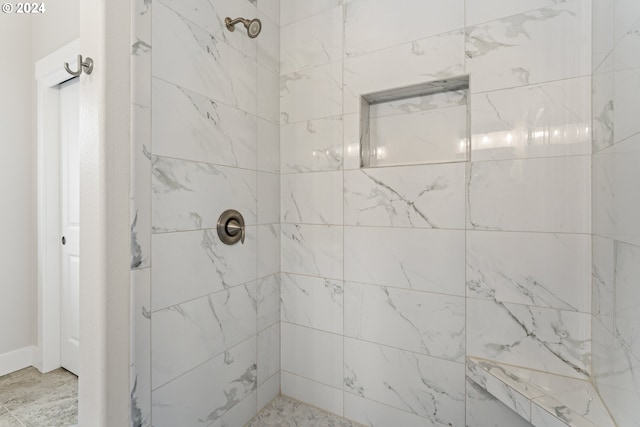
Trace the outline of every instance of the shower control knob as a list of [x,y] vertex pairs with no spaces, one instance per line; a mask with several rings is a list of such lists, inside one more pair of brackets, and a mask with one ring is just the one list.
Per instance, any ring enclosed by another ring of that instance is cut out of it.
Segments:
[[227,210],[218,218],[217,228],[218,236],[222,242],[228,245],[233,245],[239,241],[244,245],[245,235],[245,226],[243,217],[237,210]]

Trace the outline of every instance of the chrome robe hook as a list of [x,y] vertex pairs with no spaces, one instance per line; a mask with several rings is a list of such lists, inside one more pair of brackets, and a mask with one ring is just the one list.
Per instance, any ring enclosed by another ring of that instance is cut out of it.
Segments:
[[70,74],[77,77],[81,75],[83,71],[88,75],[92,73],[93,69],[93,62],[92,58],[88,57],[83,60],[82,55],[78,55],[77,59],[78,65],[78,71],[72,71],[69,66],[69,64],[65,62],[64,65],[65,70]]

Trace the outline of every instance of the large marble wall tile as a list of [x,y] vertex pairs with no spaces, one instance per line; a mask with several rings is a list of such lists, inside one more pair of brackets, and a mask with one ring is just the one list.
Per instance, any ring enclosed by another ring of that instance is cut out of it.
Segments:
[[615,4],[614,8],[615,12],[615,40],[617,44],[619,42],[629,34],[629,30],[635,26],[640,18],[640,5],[635,0],[615,0]]
[[591,290],[586,284],[590,283],[591,265],[591,239],[589,235],[536,233],[468,231],[466,236],[467,252],[467,296],[486,299],[587,313],[591,312]]
[[268,120],[274,123],[278,123],[280,119],[280,112],[278,98],[279,100],[280,78],[277,71],[273,71],[261,65],[258,65],[257,82],[257,115],[261,118]]
[[558,0],[466,0],[465,5],[465,13],[466,25],[473,25],[503,18],[542,8],[553,6],[558,4]]
[[153,211],[152,224],[154,232],[191,230],[216,227],[219,216],[227,209],[234,208],[242,214],[247,225],[256,224],[256,171],[160,157],[152,157],[152,203]]
[[153,311],[171,306],[256,279],[256,227],[248,227],[245,243],[231,246],[223,244],[219,239],[215,229],[200,230],[187,232],[154,234],[152,241],[153,256],[152,307]]
[[[366,94],[464,74],[464,35],[462,30],[450,32],[377,51],[361,56],[348,59],[344,61],[344,113],[354,113],[359,111],[360,105],[360,96]],[[389,5],[399,9],[396,3],[385,0]],[[358,0],[358,4],[368,7],[369,3]],[[413,16],[424,18],[424,14],[413,14]],[[387,27],[387,23],[381,23],[382,27]],[[380,31],[375,27],[371,27],[375,31]],[[387,30],[381,34],[388,34]]]
[[262,0],[257,3],[258,10],[262,12],[277,25],[280,25],[280,17],[281,9],[280,5],[281,1],[279,0]]
[[256,335],[256,282],[236,287],[152,313],[152,384],[155,389],[235,345]]
[[272,172],[280,172],[280,125],[258,118],[257,147],[257,164],[258,170]]
[[283,272],[303,274],[338,279],[342,279],[343,273],[343,228],[335,226],[303,225],[281,224],[281,268]]
[[[636,9],[635,14],[638,19],[622,36],[622,38],[617,45],[615,49],[615,70],[635,69],[640,68],[640,60],[638,57],[637,53],[640,48],[640,14],[636,3],[632,6]],[[617,13],[621,13],[618,10]]]
[[637,410],[637,403],[640,398],[640,390],[638,386],[640,367],[637,356],[633,355],[623,337],[604,328],[600,322],[596,320],[593,323],[593,378],[599,392],[619,426],[634,426],[640,424],[640,416]]
[[472,157],[473,161],[586,154],[591,153],[591,80],[587,77],[583,77],[536,85],[472,95],[471,102],[472,144]]
[[612,62],[610,57],[615,45],[615,11],[614,2],[617,0],[592,0],[592,9],[593,13],[592,28],[592,70],[594,73],[604,71],[603,66],[605,62]]
[[594,153],[604,149],[610,146],[614,143],[614,72],[603,72],[592,75],[592,137],[593,145],[592,149]]
[[343,169],[348,170],[359,169],[361,164],[360,153],[360,117],[359,113],[351,113],[343,116]]
[[280,370],[280,324],[275,324],[259,333],[257,339],[257,382],[258,386],[262,385],[270,378]]
[[[640,277],[640,248],[635,246],[620,242],[610,242],[608,248],[611,252],[607,258],[613,264],[605,267],[613,274],[613,295],[607,295],[603,300],[603,304],[608,304],[608,310],[613,309],[612,319],[608,316],[601,316],[606,323],[602,323],[598,320],[594,321],[593,341],[594,350],[593,362],[594,376],[598,385],[605,385],[624,390],[631,394],[640,395],[640,340],[637,335],[640,328],[640,291],[638,287],[638,277]],[[606,300],[612,296],[614,301]]]
[[582,378],[589,375],[591,346],[590,341],[591,314],[534,307],[468,298],[467,303],[467,354],[488,359],[563,375]]
[[132,17],[131,24],[131,103],[147,107],[151,106],[151,47],[152,33],[151,29],[152,19],[152,7],[151,2],[144,0],[135,0],[131,2]]
[[[503,367],[491,361],[486,361],[487,365],[491,366],[491,374],[482,368],[471,360],[467,360],[467,381],[471,380],[476,386],[480,385],[482,390],[488,393],[499,401],[504,403],[505,406],[516,413],[521,417],[527,420],[531,419],[531,400],[538,395],[531,396],[533,388],[510,372],[505,371]],[[503,381],[514,379],[509,385]],[[515,384],[520,387],[512,387]]]
[[421,0],[406,0],[399,2],[392,0],[381,0],[374,2],[363,0],[352,0],[345,3],[345,52],[347,56],[358,55],[398,44],[410,42],[464,27],[464,0],[432,0],[427,3]]
[[344,286],[341,281],[283,273],[281,277],[281,321],[339,334],[343,334]]
[[[234,18],[237,16],[254,16],[256,13],[256,8],[250,0],[217,0],[213,1],[193,0],[157,0],[160,5],[170,8],[182,17],[187,19],[206,31],[217,41],[226,43],[255,60],[256,56],[256,40],[246,37],[246,32],[240,31],[231,32],[227,30],[224,21],[227,16]],[[153,25],[157,25],[156,20]]]
[[280,319],[280,281],[278,273],[258,280],[257,285],[257,311],[258,331],[260,331],[275,324],[279,323]]
[[257,209],[258,224],[269,224],[278,223],[280,220],[280,178],[279,174],[263,172],[258,172],[257,185],[258,196]]
[[436,110],[451,107],[462,106],[467,105],[467,91],[463,89],[461,90],[451,90],[447,91],[401,98],[388,101],[384,101],[370,105],[370,117],[375,118],[399,114],[408,114]]
[[[171,9],[157,3],[153,10],[153,36],[152,43],[154,47],[152,63],[154,76],[251,113],[256,112],[256,69],[255,54],[253,59],[225,43],[221,42],[205,30],[185,19]],[[247,39],[246,35],[239,31],[233,35]],[[191,64],[188,68],[179,64]]]
[[275,398],[280,395],[281,389],[280,379],[281,375],[280,370],[277,373],[268,379],[262,384],[257,388],[257,411],[259,411],[263,408]]
[[362,169],[344,172],[344,211],[345,224],[352,225],[464,229],[465,195],[465,177],[466,169],[464,163],[411,166],[402,167]]
[[598,391],[601,396],[606,402],[608,410],[610,411],[618,426],[629,427],[640,425],[640,413],[637,409],[637,403],[640,399],[640,394],[627,392],[627,391],[605,385],[598,386]]
[[639,246],[640,246],[640,223],[638,219],[640,215],[640,179],[637,165],[640,164],[640,134],[599,153],[593,157],[593,233]]
[[382,116],[370,118],[369,125],[371,150],[375,150],[370,161],[377,166],[437,163],[460,161],[467,160],[467,107],[466,105],[438,109]]
[[[615,330],[615,299],[616,249],[620,246],[615,241],[595,235],[592,235],[592,312],[594,319],[598,321],[612,334]],[[594,329],[594,346],[596,339],[596,333]]]
[[619,142],[639,133],[640,133],[640,123],[637,119],[637,113],[640,109],[640,99],[636,96],[640,91],[640,68],[629,70],[624,70],[616,71],[614,75],[615,84],[614,95],[614,141]]
[[590,233],[590,211],[584,207],[590,206],[590,175],[591,171],[590,156],[570,156],[551,158],[478,162],[472,163],[468,179],[468,223],[470,228],[512,231],[526,231]]
[[345,391],[369,399],[427,418],[434,425],[464,425],[464,406],[465,370],[464,365],[363,341],[345,338],[345,376],[344,381]]
[[292,174],[282,175],[281,180],[282,201],[281,210],[281,216],[282,222],[289,223],[321,224],[341,225],[343,221],[343,202],[342,197],[343,177],[341,172],[316,172],[312,173]]
[[150,267],[151,235],[151,217],[152,213],[151,198],[151,188],[149,184],[149,178],[151,174],[151,108],[140,105],[134,103],[131,108],[132,119],[131,170],[130,219],[131,226],[130,231],[131,269],[138,269]]
[[[621,368],[628,370],[628,376],[634,379],[628,382],[634,387],[627,387],[640,395],[640,288],[639,284],[640,272],[640,247],[630,245],[616,241],[615,256],[615,331],[629,362]],[[616,386],[621,387],[621,383],[615,383]]]
[[338,415],[343,415],[343,393],[342,389],[335,388],[288,372],[281,371],[281,389],[283,394]]
[[464,284],[464,270],[465,254],[464,243],[465,235],[464,231],[444,230],[432,230],[366,227],[345,227],[344,279],[348,281],[360,282],[461,296],[465,295]]
[[334,8],[343,4],[343,0],[316,0],[311,2],[307,0],[280,0],[280,25],[283,26],[287,25]]
[[282,27],[280,39],[281,39],[280,70],[281,74],[286,74],[324,64],[342,59],[343,49],[343,33],[342,29],[343,19],[343,9],[341,5],[327,11]]
[[153,153],[157,155],[231,166],[235,166],[252,169],[256,169],[256,144],[257,120],[255,116],[213,100],[189,90],[173,85],[158,79],[153,79]]
[[452,296],[354,283],[346,283],[344,299],[344,332],[346,336],[383,344],[427,355],[463,363],[465,356],[465,297]]
[[152,393],[153,405],[153,426],[165,426],[169,427],[182,426],[207,426],[218,419],[256,389],[256,339],[249,339],[206,362]]
[[132,270],[130,275],[131,285],[131,313],[130,370],[131,414],[131,421],[133,426],[142,427],[151,427],[151,319],[150,310],[151,304],[150,269]]
[[250,421],[257,412],[257,390],[255,390],[226,412],[208,427],[244,426]]
[[501,427],[505,426],[514,427],[532,427],[532,425],[521,416],[505,405],[473,381],[466,379],[466,426],[471,427]]
[[350,393],[345,393],[344,398],[344,417],[372,427],[382,427],[394,425],[405,427],[424,427],[429,421],[422,417],[393,407],[354,395]]
[[282,125],[321,118],[335,116],[342,113],[342,83],[343,79],[342,60],[307,70],[280,76],[280,120]]
[[583,42],[591,38],[591,1],[575,0],[550,7],[517,15],[466,28],[467,71],[471,76],[471,88],[473,92],[480,92],[587,75],[591,73],[591,44]]
[[[258,17],[261,21],[262,25],[262,29],[257,40],[257,58],[258,64],[262,65],[272,71],[279,75],[280,73],[280,28],[276,22],[264,12],[259,10]],[[278,96],[271,101],[278,103]],[[274,0],[270,3],[279,3]],[[260,3],[257,7],[260,9]]]
[[342,158],[343,122],[341,116],[337,116],[282,126],[281,131],[281,167],[283,173],[296,172],[329,171],[342,169]]
[[338,389],[342,389],[343,361],[343,336],[283,322],[281,326],[281,366],[282,370]]
[[261,225],[257,227],[257,235],[258,239],[257,254],[258,261],[257,270],[257,277],[262,277],[277,273],[280,271],[280,224],[268,224],[266,225]]

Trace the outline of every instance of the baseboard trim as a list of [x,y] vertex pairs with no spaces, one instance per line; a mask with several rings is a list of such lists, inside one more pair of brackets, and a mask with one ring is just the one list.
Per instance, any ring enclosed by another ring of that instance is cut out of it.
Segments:
[[28,346],[5,353],[0,355],[0,376],[8,374],[27,367],[32,366],[34,353],[36,349],[35,346]]

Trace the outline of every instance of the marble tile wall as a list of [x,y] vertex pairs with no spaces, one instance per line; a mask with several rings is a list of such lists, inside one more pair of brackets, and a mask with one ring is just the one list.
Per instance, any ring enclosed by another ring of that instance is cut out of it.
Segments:
[[[281,125],[281,250],[282,392],[367,425],[382,426],[402,420],[401,425],[527,425],[505,407],[474,386],[465,384],[464,356],[474,355],[581,378],[591,374],[591,211],[591,63],[591,0],[463,1],[328,0],[317,2],[282,0],[281,9],[280,121]],[[359,169],[359,95],[466,74],[470,74],[471,162]]]
[[634,405],[640,398],[640,342],[638,338],[640,327],[639,305],[640,301],[640,230],[637,219],[640,213],[640,190],[637,166],[640,159],[640,129],[637,118],[638,106],[638,84],[640,80],[640,3],[624,0],[594,0],[593,117],[594,128],[593,155],[593,345],[593,376],[599,392],[619,426],[626,427],[640,425],[640,419]]
[[[279,77],[280,11],[279,0],[185,0],[133,1],[132,76],[133,153],[132,170],[132,332],[132,426],[216,426],[243,426],[257,411],[280,393],[280,182],[278,81]],[[230,208],[239,210],[245,218],[247,235],[244,244],[229,246],[221,244],[215,228],[219,214]],[[263,24],[261,36],[251,40],[241,28],[232,33],[224,27],[224,17],[259,17]]]
[[[591,121],[591,64],[607,64],[606,43],[591,47],[591,0],[482,1],[302,0],[158,0],[134,2],[133,78],[132,311],[135,342],[132,346],[132,401],[137,425],[166,425],[241,425],[280,392],[368,425],[460,425],[519,425],[511,411],[465,381],[465,355],[474,355],[578,377],[591,374],[591,294],[588,287],[591,258],[591,200],[609,200],[617,222],[593,210],[593,222],[632,246],[635,230],[624,200],[590,191],[592,149],[612,145],[614,131],[633,139],[634,122],[614,126],[608,94],[618,95],[628,106],[621,117],[631,117],[634,99],[614,84],[593,85],[594,125]],[[470,74],[471,162],[359,169],[359,95],[464,74]],[[229,247],[218,244],[214,227],[220,211],[231,207],[242,210],[248,225],[246,245]],[[256,40],[223,29],[226,16],[258,16],[263,22],[263,32]],[[630,159],[634,145],[600,162],[602,170]],[[636,84],[630,63],[617,76],[631,87]],[[633,195],[636,188],[619,176],[617,194]],[[594,251],[610,252],[594,242]],[[619,45],[633,47],[632,37]]]

